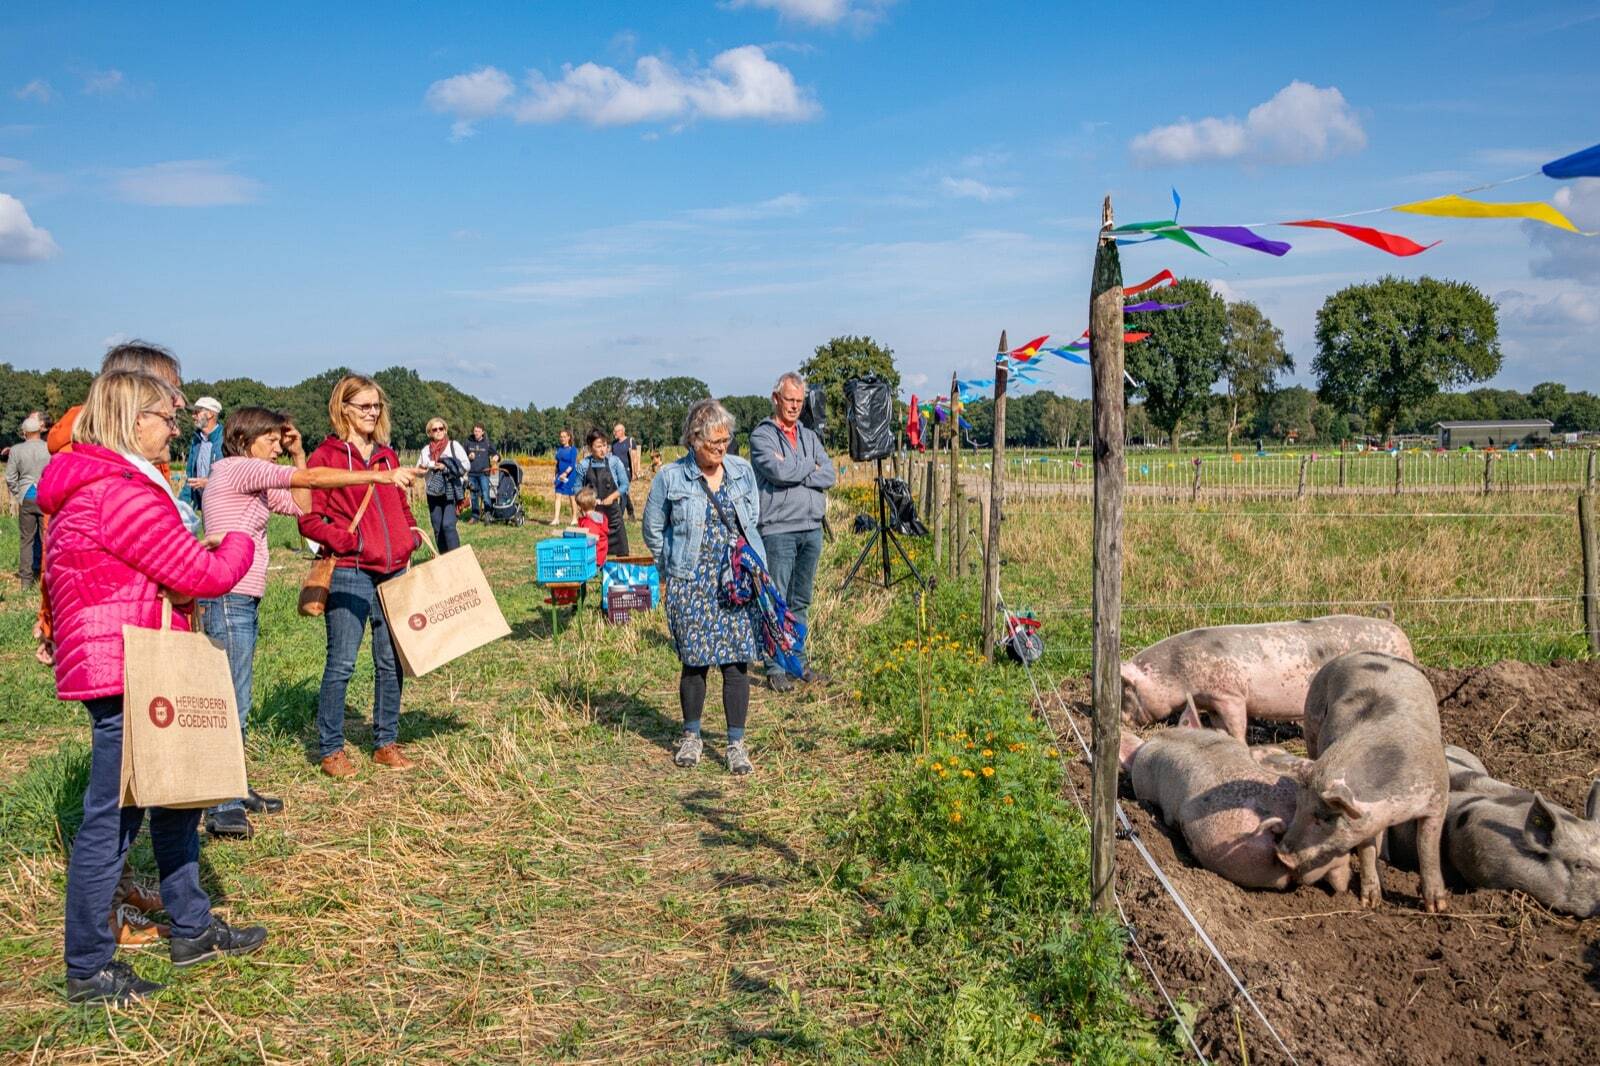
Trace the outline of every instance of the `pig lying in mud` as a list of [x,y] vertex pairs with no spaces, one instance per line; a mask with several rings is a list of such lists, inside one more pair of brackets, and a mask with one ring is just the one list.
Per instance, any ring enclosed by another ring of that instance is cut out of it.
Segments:
[[1378,651],[1410,661],[1414,655],[1404,632],[1391,622],[1362,616],[1335,615],[1292,622],[1208,627],[1176,634],[1146,648],[1121,666],[1123,721],[1132,726],[1145,726],[1165,719],[1192,698],[1200,710],[1212,712],[1231,736],[1244,741],[1248,717],[1279,721],[1299,720],[1303,713],[1308,685],[1318,669],[1334,658],[1353,651]]
[[1136,798],[1156,805],[1165,825],[1179,827],[1192,853],[1204,867],[1246,888],[1288,889],[1292,882],[1292,870],[1279,859],[1275,848],[1294,813],[1296,782],[1259,764],[1245,744],[1219,731],[1204,729],[1191,704],[1177,729],[1161,730],[1145,741],[1128,732],[1122,735],[1120,764],[1131,777]]
[[[1450,770],[1450,792],[1443,839],[1444,868],[1469,886],[1523,891],[1551,910],[1580,917],[1600,917],[1600,779],[1591,784],[1583,819],[1531,792],[1491,778],[1477,758],[1461,748],[1445,748]],[[1390,833],[1390,860],[1399,867],[1416,868],[1416,834],[1404,826]]]
[[1440,867],[1440,844],[1450,785],[1433,688],[1419,668],[1404,659],[1368,651],[1341,655],[1317,672],[1307,692],[1304,729],[1310,760],[1277,754],[1263,758],[1269,768],[1285,771],[1300,783],[1294,818],[1278,846],[1279,857],[1303,884],[1323,879],[1354,850],[1359,861],[1361,906],[1374,906],[1383,899],[1376,861],[1387,828],[1416,820],[1416,843],[1426,911],[1445,911],[1447,898]]

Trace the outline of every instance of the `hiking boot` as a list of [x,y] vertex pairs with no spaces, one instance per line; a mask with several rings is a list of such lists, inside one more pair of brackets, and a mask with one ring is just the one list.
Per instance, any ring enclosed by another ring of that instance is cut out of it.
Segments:
[[117,944],[124,947],[141,947],[156,943],[161,939],[170,936],[170,927],[165,924],[153,922],[134,906],[124,902],[113,909],[110,922]]
[[372,758],[375,763],[397,770],[407,770],[413,768],[416,764],[406,756],[398,743],[391,743],[376,749],[373,753]]
[[322,758],[320,766],[323,773],[333,778],[347,778],[356,775],[358,771],[346,752],[341,750],[329,756]]
[[162,910],[162,902],[157,890],[141,884],[130,875],[121,887],[121,901],[144,914],[151,914]]
[[76,1004],[99,1002],[108,1002],[120,1005],[156,994],[164,989],[164,985],[139,978],[128,963],[114,959],[105,968],[88,978],[67,977],[66,988],[68,1002]]
[[793,691],[796,682],[786,673],[776,669],[767,673],[767,682],[770,689],[780,693],[787,693]]
[[726,750],[727,767],[730,773],[737,775],[745,775],[753,772],[753,765],[749,757],[747,745],[743,739],[728,743]]
[[675,751],[673,761],[680,767],[691,768],[697,765],[701,759],[703,751],[703,741],[699,735],[686,732],[679,738]]
[[217,811],[207,811],[204,817],[204,827],[207,834],[213,837],[247,840],[253,837],[254,830],[243,808],[229,808]]
[[199,936],[192,938],[171,937],[169,951],[173,966],[183,968],[224,956],[248,954],[259,949],[267,938],[267,930],[259,925],[235,929],[223,920],[213,916],[210,927]]
[[825,684],[833,680],[830,676],[816,672],[808,666],[806,666],[799,680],[806,684]]
[[277,814],[282,812],[285,806],[283,800],[277,797],[260,794],[251,787],[242,802],[247,811],[256,814]]

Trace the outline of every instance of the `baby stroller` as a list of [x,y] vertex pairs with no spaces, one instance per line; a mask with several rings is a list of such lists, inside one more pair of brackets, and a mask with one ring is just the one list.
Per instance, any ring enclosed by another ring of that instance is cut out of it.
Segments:
[[526,515],[520,499],[520,490],[523,479],[523,472],[519,464],[509,459],[502,459],[499,464],[499,474],[493,497],[488,506],[488,520],[521,527],[526,521]]

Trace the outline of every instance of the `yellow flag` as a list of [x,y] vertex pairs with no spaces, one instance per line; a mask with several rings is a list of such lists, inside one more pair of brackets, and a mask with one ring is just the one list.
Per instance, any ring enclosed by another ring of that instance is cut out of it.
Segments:
[[1493,203],[1473,200],[1452,194],[1394,207],[1393,210],[1424,215],[1469,218],[1526,218],[1576,233],[1581,232],[1569,219],[1554,207],[1543,202]]

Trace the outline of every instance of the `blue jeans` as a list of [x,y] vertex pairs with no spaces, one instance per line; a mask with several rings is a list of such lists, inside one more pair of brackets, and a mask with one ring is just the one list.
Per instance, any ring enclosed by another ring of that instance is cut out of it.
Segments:
[[447,552],[461,546],[457,524],[456,502],[447,496],[438,496],[429,494],[427,498],[431,525],[439,553]]
[[372,632],[371,650],[374,669],[373,750],[396,742],[403,683],[388,626],[377,597],[377,586],[405,571],[377,575],[352,567],[339,567],[334,570],[324,616],[327,634],[327,655],[318,702],[317,721],[320,757],[324,758],[343,750],[346,693],[369,621]]
[[[114,894],[123,872],[126,857],[145,819],[145,808],[120,806],[123,727],[123,699],[120,695],[85,702],[92,720],[90,777],[83,801],[83,822],[74,840],[67,876],[65,927],[65,959],[68,977],[87,978],[99,972],[112,960],[117,946],[109,921]],[[152,843],[159,872],[161,902],[172,918],[172,936],[188,938],[199,936],[211,925],[210,901],[199,879],[199,809],[173,809],[149,808]]]
[[488,473],[470,473],[469,482],[472,497],[471,512],[473,517],[480,517],[483,512],[488,510],[490,499],[490,481]]
[[[223,646],[227,652],[242,736],[247,736],[249,712],[252,705],[254,651],[259,635],[259,598],[230,592],[217,599],[202,600],[202,627],[206,635]],[[244,808],[241,800],[234,798],[209,810],[213,812]]]
[[[823,544],[823,535],[820,527],[812,530],[762,534],[761,539],[766,549],[768,570],[792,614],[801,622],[806,622],[808,608],[813,596],[815,575]],[[769,660],[766,665],[769,673],[783,671]]]

